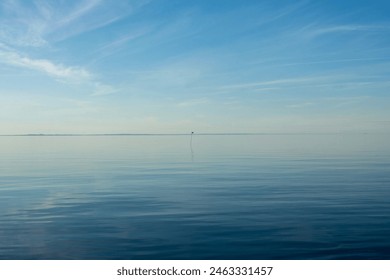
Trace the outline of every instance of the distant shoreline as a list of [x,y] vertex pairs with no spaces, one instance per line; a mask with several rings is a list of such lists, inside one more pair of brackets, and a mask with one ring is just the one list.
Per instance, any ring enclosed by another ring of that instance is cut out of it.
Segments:
[[188,136],[192,135],[213,136],[228,136],[263,135],[347,135],[351,135],[388,134],[384,132],[383,133],[377,132],[341,132],[325,133],[303,132],[298,132],[296,133],[192,133],[194,134],[188,133],[86,133],[84,134],[80,133],[58,134],[44,134],[46,133],[38,134],[0,134],[0,137],[69,137],[100,136],[98,137],[107,136]]

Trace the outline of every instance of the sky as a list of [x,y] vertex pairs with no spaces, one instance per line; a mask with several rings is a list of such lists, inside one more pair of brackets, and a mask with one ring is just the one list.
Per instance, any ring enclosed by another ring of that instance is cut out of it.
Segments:
[[120,1],[98,0],[30,0],[1,0],[0,5],[0,134],[51,133],[187,133],[191,131],[205,133],[390,133],[390,2],[374,0],[319,1],[211,0],[124,0]]

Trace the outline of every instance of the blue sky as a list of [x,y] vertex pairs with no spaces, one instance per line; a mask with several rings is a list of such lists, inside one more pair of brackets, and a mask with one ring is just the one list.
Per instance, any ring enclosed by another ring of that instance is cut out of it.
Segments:
[[390,1],[308,1],[154,0],[107,1],[103,0],[56,1],[42,0],[3,0],[0,4],[0,124],[1,134],[18,133],[186,133],[190,131],[203,132],[272,132],[280,133],[303,132],[390,132]]

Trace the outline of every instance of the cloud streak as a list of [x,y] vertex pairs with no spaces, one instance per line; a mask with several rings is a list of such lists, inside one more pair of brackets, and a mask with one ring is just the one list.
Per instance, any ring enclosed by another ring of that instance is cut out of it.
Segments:
[[312,23],[301,28],[295,33],[305,37],[313,39],[321,36],[330,35],[342,34],[353,33],[361,33],[386,32],[390,31],[390,26],[387,24],[380,24],[376,25],[372,24],[347,24],[321,25]]
[[52,77],[57,78],[64,79],[68,81],[82,81],[89,80],[92,76],[88,71],[82,68],[76,67],[65,66],[61,64],[57,64],[49,60],[45,59],[33,59],[29,57],[20,54],[14,51],[4,50],[0,50],[0,61],[6,64],[19,67],[38,71],[46,74]]
[[0,3],[0,9],[2,16],[0,20],[0,63],[11,66],[34,71],[44,74],[58,81],[69,83],[81,83],[91,89],[92,95],[102,95],[111,94],[117,91],[114,87],[101,82],[88,70],[80,65],[68,65],[61,63],[61,59],[48,59],[43,51],[52,50],[57,42],[82,33],[106,26],[132,13],[135,8],[147,2],[141,0],[137,0],[130,3],[120,3],[102,0],[63,1],[56,3],[43,0],[35,0],[27,3],[20,0],[5,0]]
[[195,106],[208,104],[210,103],[210,99],[208,98],[200,98],[198,99],[193,99],[181,102],[176,105],[179,107],[190,107]]
[[63,26],[75,21],[82,17],[86,14],[93,10],[95,8],[102,3],[102,0],[85,0],[80,3],[71,13],[64,17],[59,21],[57,26]]
[[299,78],[279,79],[267,81],[255,82],[251,83],[233,84],[225,86],[221,86],[220,89],[244,89],[261,87],[266,86],[276,86],[292,84],[304,84],[310,82],[322,80],[324,80],[328,77],[302,77],[304,78]]
[[94,85],[94,92],[90,95],[93,96],[100,96],[109,95],[115,93],[119,91],[118,89],[110,85],[108,85],[98,82],[97,81]]
[[27,4],[17,0],[12,1],[4,1],[0,4],[0,8],[5,12],[0,20],[0,41],[12,46],[33,47],[43,47],[55,42],[61,41],[77,35],[109,25],[122,18],[127,16],[146,3],[145,1],[134,1],[130,3],[123,3],[100,0],[87,0],[72,2],[78,4],[74,5],[69,1],[60,2],[55,5],[50,2],[41,0],[36,0],[32,3]]
[[8,65],[40,72],[58,80],[69,83],[74,83],[78,84],[81,83],[91,88],[92,93],[89,96],[100,96],[112,94],[118,92],[118,89],[110,85],[99,82],[95,78],[89,71],[84,68],[59,64],[46,59],[34,59],[20,54],[0,44],[0,62]]

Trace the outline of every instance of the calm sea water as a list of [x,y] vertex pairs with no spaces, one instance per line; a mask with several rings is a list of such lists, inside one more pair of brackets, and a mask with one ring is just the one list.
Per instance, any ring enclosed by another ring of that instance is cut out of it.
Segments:
[[218,136],[194,135],[191,148],[189,136],[17,137],[0,137],[0,259],[390,259],[390,137],[383,135],[276,135]]

